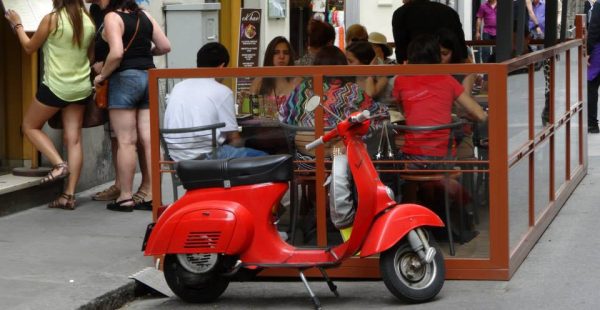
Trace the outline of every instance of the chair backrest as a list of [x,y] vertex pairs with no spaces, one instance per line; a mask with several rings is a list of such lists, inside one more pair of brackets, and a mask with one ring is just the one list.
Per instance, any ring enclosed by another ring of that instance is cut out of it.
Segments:
[[225,127],[226,123],[217,123],[210,125],[184,128],[167,129],[163,128],[159,129],[159,135],[161,144],[166,160],[174,160],[171,156],[171,151],[196,150],[207,150],[206,155],[216,158],[216,151],[218,147],[217,133],[217,129]]
[[[399,136],[403,136],[404,133],[411,132],[417,133],[434,132],[440,130],[449,130],[447,141],[447,151],[444,156],[444,159],[454,159],[453,151],[455,144],[455,131],[459,130],[465,125],[465,121],[460,120],[455,122],[441,125],[425,126],[394,125],[390,125],[392,129],[398,132]],[[396,146],[400,148],[401,144],[405,143],[406,139],[402,138],[396,138],[395,140],[397,145]]]

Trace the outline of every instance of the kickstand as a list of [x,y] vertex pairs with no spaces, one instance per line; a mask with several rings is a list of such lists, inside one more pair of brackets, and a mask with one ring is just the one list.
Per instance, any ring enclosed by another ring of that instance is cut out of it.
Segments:
[[321,310],[322,308],[320,302],[318,298],[311,289],[304,274],[302,270],[299,270],[299,274],[301,279],[309,293],[312,300],[314,304],[316,310]]
[[338,297],[340,296],[337,290],[337,287],[329,277],[324,268],[320,267],[319,269],[320,271],[327,283],[331,292],[333,292],[336,297]]

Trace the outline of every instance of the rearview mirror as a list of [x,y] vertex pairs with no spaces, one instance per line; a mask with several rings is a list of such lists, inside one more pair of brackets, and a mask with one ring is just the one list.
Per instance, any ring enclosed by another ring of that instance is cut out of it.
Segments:
[[314,95],[316,96],[311,97],[305,104],[304,106],[305,110],[309,111],[310,112],[314,111],[320,104],[320,96]]

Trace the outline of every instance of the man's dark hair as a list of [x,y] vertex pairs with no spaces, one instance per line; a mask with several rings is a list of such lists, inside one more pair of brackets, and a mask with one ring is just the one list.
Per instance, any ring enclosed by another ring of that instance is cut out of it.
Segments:
[[197,54],[197,67],[217,67],[223,64],[227,67],[230,59],[229,54],[226,48],[221,44],[216,42],[208,43],[201,47]]
[[408,46],[407,51],[408,64],[437,64],[441,63],[440,46],[437,36],[427,34],[421,34],[416,37],[412,40]]

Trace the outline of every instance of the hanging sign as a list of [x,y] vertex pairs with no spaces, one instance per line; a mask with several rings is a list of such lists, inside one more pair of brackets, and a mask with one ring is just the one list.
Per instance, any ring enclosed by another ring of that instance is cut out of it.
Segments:
[[[238,50],[238,67],[257,67],[259,64],[260,28],[262,16],[260,9],[247,9],[243,8],[241,11],[240,28]],[[248,91],[252,82],[252,78],[237,78],[237,93]]]

